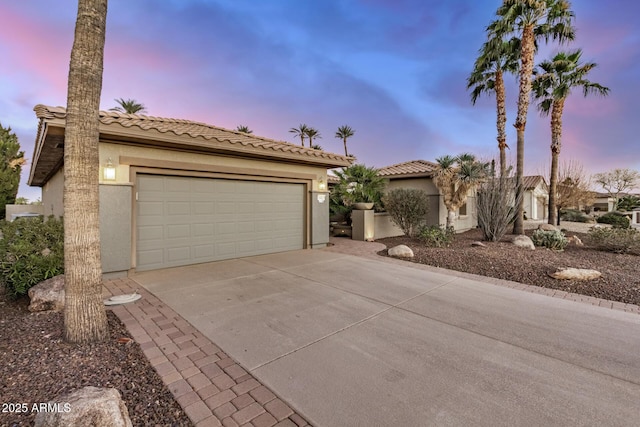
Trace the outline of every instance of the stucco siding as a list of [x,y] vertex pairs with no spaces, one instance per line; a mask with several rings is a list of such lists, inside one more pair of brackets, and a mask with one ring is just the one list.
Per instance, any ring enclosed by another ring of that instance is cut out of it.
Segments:
[[45,216],[53,215],[57,217],[63,217],[63,199],[64,177],[63,169],[61,167],[54,175],[42,188],[42,192],[43,212]]

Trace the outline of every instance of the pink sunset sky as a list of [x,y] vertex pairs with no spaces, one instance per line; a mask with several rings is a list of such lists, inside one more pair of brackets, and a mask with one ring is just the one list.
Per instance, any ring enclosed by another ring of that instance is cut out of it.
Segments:
[[[316,142],[328,151],[343,152],[342,143],[333,136],[338,127],[347,124],[357,131],[348,146],[360,163],[377,167],[418,159],[434,161],[438,156],[471,152],[484,159],[497,157],[494,98],[484,97],[473,107],[465,83],[499,2],[495,0],[332,0],[312,1],[290,0],[257,1],[243,0],[109,0],[101,109],[115,107],[114,98],[132,98],[144,104],[149,115],[194,120],[232,129],[245,124],[257,135],[297,143],[289,129],[303,123],[318,129],[323,137]],[[542,45],[535,62],[547,59],[560,49],[583,48],[583,60],[600,64],[588,78],[612,89],[608,98],[585,97],[576,89],[566,103],[561,161],[579,161],[591,174],[618,168],[640,169],[638,101],[640,97],[640,27],[637,23],[640,2],[585,0],[572,2],[576,17],[577,39],[568,46]],[[36,104],[65,105],[67,75],[77,7],[76,1],[31,0],[0,3],[0,56],[4,61],[0,82],[0,123],[16,132],[28,159],[32,159],[37,123],[33,108]],[[527,174],[545,174],[550,158],[549,119],[541,117],[532,103],[527,123],[525,161]],[[509,158],[515,163],[516,81],[507,76]],[[40,196],[40,189],[26,186],[30,164],[23,171],[19,195],[34,200]]]

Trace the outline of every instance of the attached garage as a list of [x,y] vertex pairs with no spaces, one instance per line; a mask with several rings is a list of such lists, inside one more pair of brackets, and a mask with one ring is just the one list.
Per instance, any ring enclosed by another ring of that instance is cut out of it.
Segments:
[[[353,158],[192,121],[101,111],[99,153],[100,222],[102,270],[112,276],[133,274],[137,271],[159,269],[285,251],[325,247],[329,239],[329,204],[327,194],[327,169],[348,166]],[[66,109],[39,105],[35,109],[39,124],[28,185],[42,186],[44,215],[63,216],[64,165],[63,161]]]
[[304,241],[305,196],[303,185],[299,184],[240,180],[140,174],[137,178],[137,270],[140,271],[292,250],[302,249]]

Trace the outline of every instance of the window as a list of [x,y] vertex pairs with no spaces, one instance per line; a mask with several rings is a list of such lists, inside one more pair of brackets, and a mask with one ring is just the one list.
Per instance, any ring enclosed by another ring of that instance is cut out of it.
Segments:
[[461,206],[460,207],[458,211],[458,215],[461,216],[466,216],[467,214],[467,204],[466,202]]

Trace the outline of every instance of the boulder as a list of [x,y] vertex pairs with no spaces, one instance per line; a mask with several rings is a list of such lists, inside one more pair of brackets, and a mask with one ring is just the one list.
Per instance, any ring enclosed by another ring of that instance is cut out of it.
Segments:
[[528,236],[524,235],[517,235],[513,240],[513,244],[519,247],[527,249],[534,250],[535,246],[532,241]]
[[584,244],[580,238],[578,236],[574,235],[567,238],[568,242],[568,244],[572,244],[576,246],[580,246],[580,247],[584,246]]
[[479,241],[475,241],[471,243],[471,246],[478,247],[486,247],[486,246],[483,242]]
[[414,257],[414,253],[413,252],[408,246],[404,245],[399,245],[388,249],[388,255],[393,257],[410,258]]
[[59,275],[41,282],[29,289],[28,294],[31,302],[28,308],[30,312],[47,311],[54,311],[59,312],[64,309],[65,294],[64,287],[64,275]]
[[559,270],[549,275],[552,277],[559,280],[592,280],[601,277],[601,273],[599,271],[590,269],[566,268],[559,268]]
[[549,231],[559,231],[559,228],[551,224],[545,223],[539,224],[538,229],[538,230]]
[[79,427],[90,426],[113,427],[132,427],[132,423],[125,405],[118,390],[114,388],[100,388],[88,386],[60,397],[53,401],[39,405],[44,409],[36,414],[34,426],[39,427]]

